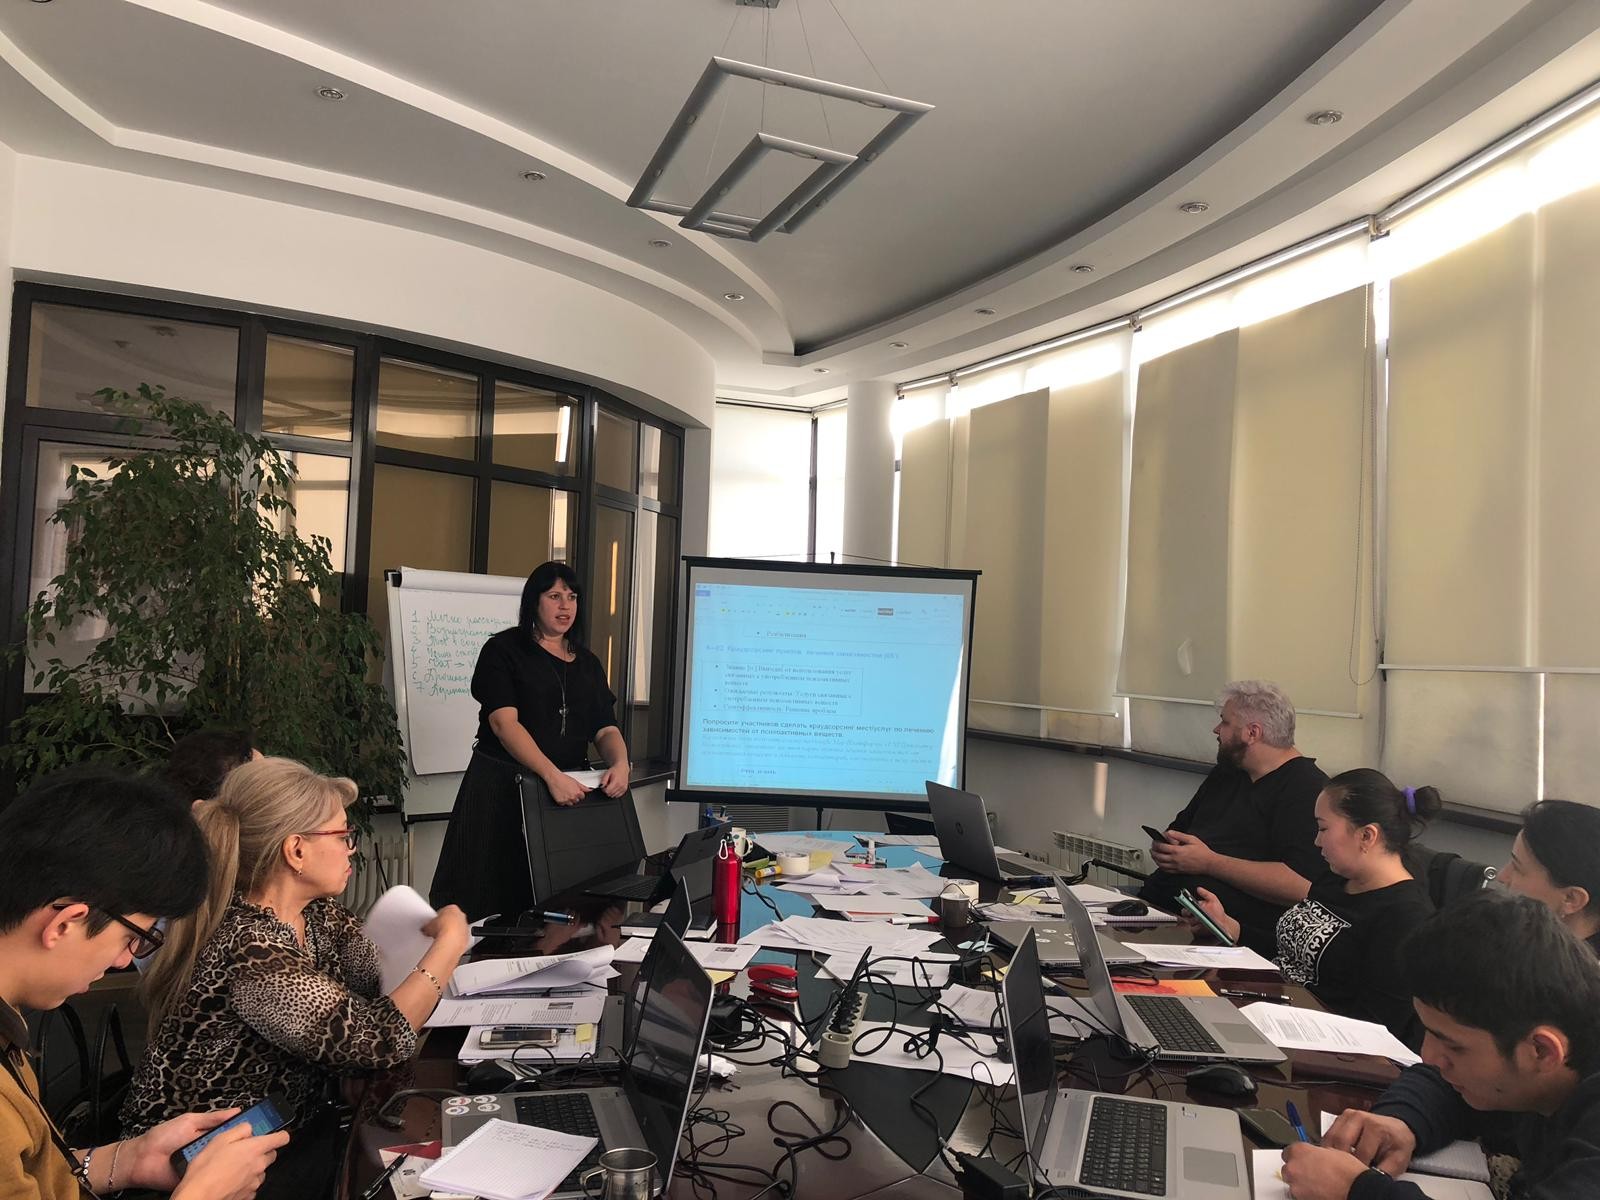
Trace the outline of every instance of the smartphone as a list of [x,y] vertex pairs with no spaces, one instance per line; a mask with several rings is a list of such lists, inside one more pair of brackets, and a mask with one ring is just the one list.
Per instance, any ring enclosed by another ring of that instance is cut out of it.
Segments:
[[1190,893],[1186,887],[1179,892],[1176,898],[1178,904],[1193,916],[1226,946],[1236,946],[1236,941],[1221,929],[1203,910],[1196,899]]
[[253,1134],[258,1136],[275,1132],[285,1127],[294,1119],[295,1111],[282,1094],[274,1094],[173,1152],[169,1159],[176,1173],[181,1177],[189,1164],[209,1142],[223,1132],[241,1124],[250,1126]]
[[560,1030],[554,1027],[522,1026],[511,1025],[494,1027],[483,1031],[480,1035],[480,1045],[487,1047],[554,1047],[559,1041]]
[[1142,830],[1150,837],[1153,842],[1160,843],[1167,843],[1171,840],[1167,837],[1166,833],[1149,825],[1141,825]]
[[1239,1118],[1254,1137],[1270,1146],[1283,1149],[1299,1141],[1298,1135],[1284,1115],[1272,1109],[1256,1108],[1237,1109]]

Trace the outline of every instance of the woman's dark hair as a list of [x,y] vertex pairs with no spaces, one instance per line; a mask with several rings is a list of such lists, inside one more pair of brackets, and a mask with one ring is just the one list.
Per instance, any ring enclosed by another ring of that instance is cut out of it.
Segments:
[[1560,799],[1545,799],[1531,805],[1522,812],[1523,826],[1521,832],[1526,846],[1557,887],[1582,887],[1589,893],[1589,902],[1584,911],[1600,917],[1600,808]]
[[584,647],[585,611],[582,588],[577,575],[565,562],[547,561],[534,569],[524,586],[519,609],[518,627],[529,640],[536,640],[535,621],[540,597],[561,581],[576,594],[577,600],[576,617],[566,635],[568,645],[574,649]]
[[44,778],[0,812],[0,931],[12,930],[31,913],[59,899],[72,898],[91,906],[88,930],[96,934],[109,923],[111,914],[179,918],[195,910],[204,895],[208,880],[208,856],[204,840],[187,803],[160,781],[102,767],[81,767]]
[[1537,1025],[1550,1025],[1562,1031],[1570,1041],[1569,1065],[1583,1078],[1600,1066],[1600,968],[1590,948],[1575,937],[1543,903],[1523,896],[1483,889],[1450,903],[1416,929],[1405,943],[1400,959],[1401,984],[1413,997],[1464,1025],[1489,1032],[1502,1055],[1509,1057],[1518,1043]]
[[1330,779],[1323,789],[1339,812],[1358,827],[1371,824],[1377,826],[1386,848],[1402,854],[1425,825],[1442,808],[1442,799],[1437,789],[1429,786],[1401,789],[1382,773],[1369,767],[1344,772]]
[[186,735],[178,740],[158,774],[189,800],[210,800],[216,797],[227,774],[236,767],[251,760],[254,748],[253,738],[248,731],[233,729],[205,729]]

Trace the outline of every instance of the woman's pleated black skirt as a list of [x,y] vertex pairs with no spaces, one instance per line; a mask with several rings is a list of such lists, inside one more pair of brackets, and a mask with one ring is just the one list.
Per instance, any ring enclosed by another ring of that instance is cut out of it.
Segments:
[[462,780],[446,832],[429,897],[435,908],[454,903],[473,921],[491,914],[504,914],[510,918],[532,906],[533,893],[518,784],[519,767],[475,750]]

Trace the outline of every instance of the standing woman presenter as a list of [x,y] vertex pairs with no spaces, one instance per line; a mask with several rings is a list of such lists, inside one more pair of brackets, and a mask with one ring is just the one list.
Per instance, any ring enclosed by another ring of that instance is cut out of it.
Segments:
[[630,769],[627,747],[615,718],[615,701],[599,659],[584,646],[580,582],[565,563],[551,561],[536,567],[523,588],[517,627],[492,635],[481,650],[470,689],[480,706],[480,723],[472,755],[456,798],[430,895],[433,905],[458,904],[473,921],[491,913],[517,914],[533,905],[533,898],[517,775],[537,774],[559,806],[580,804],[588,792],[566,771],[588,769],[587,747],[592,741],[608,765],[598,785],[607,796],[618,797],[628,790]]

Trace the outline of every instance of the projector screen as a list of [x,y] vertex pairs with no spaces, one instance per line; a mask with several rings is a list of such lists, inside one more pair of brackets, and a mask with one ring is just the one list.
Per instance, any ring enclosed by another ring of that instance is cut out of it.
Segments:
[[892,809],[926,809],[925,780],[961,787],[976,572],[779,563],[731,559],[685,558],[687,635],[678,755],[678,798],[827,804]]

